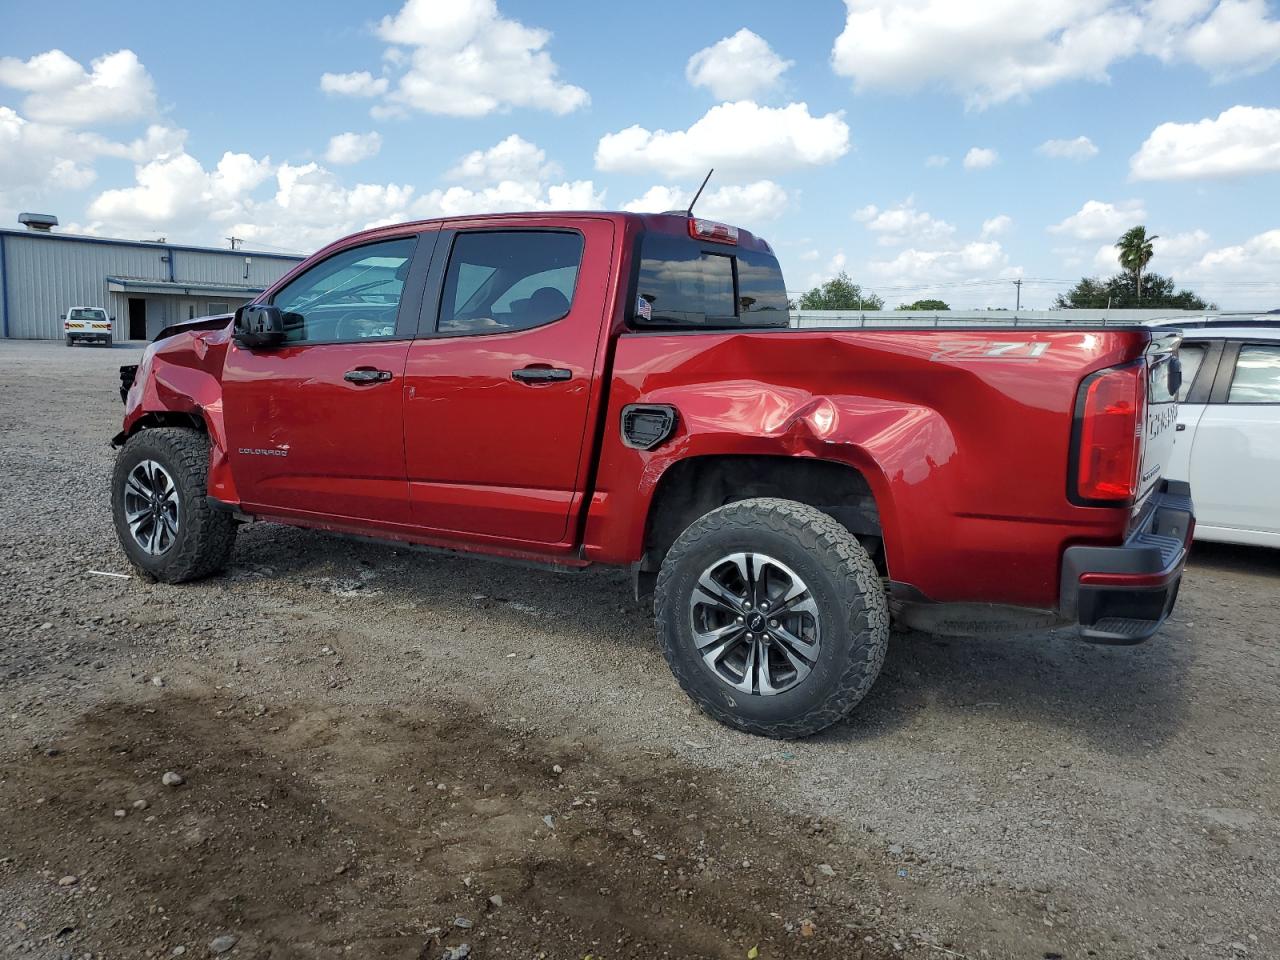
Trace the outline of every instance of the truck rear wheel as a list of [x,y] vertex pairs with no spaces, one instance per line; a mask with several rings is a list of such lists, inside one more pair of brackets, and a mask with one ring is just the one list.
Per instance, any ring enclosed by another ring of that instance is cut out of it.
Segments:
[[74,342],[74,338],[70,335],[66,335],[65,342],[67,347],[72,347]]
[[130,562],[143,573],[168,584],[203,578],[222,569],[230,558],[238,525],[230,514],[214,509],[207,498],[206,482],[209,457],[208,436],[191,429],[159,428],[142,430],[128,440],[116,460],[112,478],[112,505],[116,532]]
[[656,585],[655,607],[661,648],[679,684],[704,712],[723,723],[754,734],[776,738],[809,736],[841,720],[861,701],[879,674],[888,645],[889,607],[874,563],[856,538],[835,519],[813,507],[783,499],[759,498],[729,504],[705,515],[684,531],[665,557]]

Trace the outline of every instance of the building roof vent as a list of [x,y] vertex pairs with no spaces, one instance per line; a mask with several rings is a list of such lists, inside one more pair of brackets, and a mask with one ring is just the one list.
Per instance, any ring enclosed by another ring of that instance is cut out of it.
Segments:
[[59,225],[58,218],[54,215],[34,213],[21,213],[18,219],[28,230],[46,233],[52,232],[52,228]]

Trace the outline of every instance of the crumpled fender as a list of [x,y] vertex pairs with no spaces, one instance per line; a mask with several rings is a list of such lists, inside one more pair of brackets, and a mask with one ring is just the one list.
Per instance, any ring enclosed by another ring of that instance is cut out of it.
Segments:
[[[644,519],[664,474],[676,464],[689,458],[721,455],[805,457],[845,464],[859,471],[868,482],[881,516],[886,554],[891,561],[904,555],[910,530],[941,521],[950,510],[947,477],[957,447],[945,418],[929,407],[870,397],[842,395],[815,396],[802,388],[739,380],[720,383],[697,383],[653,390],[643,396],[643,403],[669,404],[679,411],[680,421],[673,439],[649,454],[612,445],[601,468],[601,476],[634,458],[631,467],[637,471],[634,493],[621,486],[609,492],[610,509],[593,513],[592,520],[605,521],[609,515]],[[643,549],[644,523],[631,523],[620,543],[611,533],[589,524],[587,544],[608,544],[611,552],[621,546],[617,560],[638,558]],[[911,523],[904,523],[898,515],[898,492],[904,484],[913,487]]]
[[126,438],[148,424],[146,420],[165,414],[197,415],[203,421],[210,440],[210,465],[207,486],[208,494],[226,503],[238,504],[239,499],[230,467],[224,419],[221,375],[230,338],[230,326],[218,329],[177,332],[147,348],[126,398],[123,434]]

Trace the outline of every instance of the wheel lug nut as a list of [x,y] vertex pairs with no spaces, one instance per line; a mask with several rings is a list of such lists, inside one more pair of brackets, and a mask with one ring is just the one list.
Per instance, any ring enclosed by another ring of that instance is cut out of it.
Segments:
[[749,632],[745,635],[747,640],[752,640],[754,639],[754,635]]
[[744,621],[744,617],[740,616],[739,615],[736,619],[738,623],[743,623]]
[[769,622],[769,626],[775,628],[779,625],[777,620],[770,620]]
[[750,603],[749,601],[744,603],[745,608],[750,609],[752,606],[751,601]]

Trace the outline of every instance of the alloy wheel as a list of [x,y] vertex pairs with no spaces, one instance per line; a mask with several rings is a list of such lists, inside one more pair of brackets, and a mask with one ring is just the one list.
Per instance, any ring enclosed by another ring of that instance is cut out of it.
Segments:
[[695,644],[707,668],[721,681],[741,693],[769,696],[785,692],[804,681],[816,664],[820,649],[820,629],[817,603],[807,584],[788,566],[766,554],[739,552],[715,561],[701,575],[688,602]]

